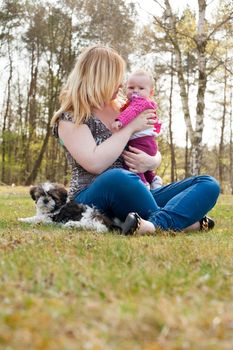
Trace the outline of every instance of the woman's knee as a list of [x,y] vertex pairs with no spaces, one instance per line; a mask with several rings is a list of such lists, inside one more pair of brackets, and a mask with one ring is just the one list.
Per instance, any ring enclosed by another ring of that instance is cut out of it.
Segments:
[[212,197],[216,197],[216,199],[217,199],[220,193],[220,187],[219,183],[213,176],[207,175],[200,175],[199,178],[199,182],[202,182],[204,184],[206,191],[208,191],[211,195]]
[[211,184],[211,188],[213,195],[215,192],[216,199],[216,201],[220,193],[220,189],[221,190],[219,182],[213,177],[210,176],[209,182],[210,180]]

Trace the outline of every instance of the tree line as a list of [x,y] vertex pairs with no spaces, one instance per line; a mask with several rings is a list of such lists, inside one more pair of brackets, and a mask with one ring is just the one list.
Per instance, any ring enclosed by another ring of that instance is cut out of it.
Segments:
[[[125,59],[129,70],[136,65],[152,70],[156,87],[156,98],[165,127],[163,135],[159,140],[163,161],[160,172],[169,182],[189,175],[207,172],[217,177],[222,184],[222,188],[233,193],[233,139],[232,94],[233,90],[232,77],[232,56],[233,3],[227,0],[218,1],[218,6],[210,19],[208,15],[208,2],[204,0],[197,0],[197,12],[187,6],[180,15],[168,0],[154,1],[154,5],[158,10],[155,15],[151,14],[146,24],[142,23],[140,15],[141,10],[136,1],[112,0],[62,0],[58,3],[52,1],[4,0],[0,8],[0,68],[1,86],[0,123],[0,180],[4,185],[13,183],[29,185],[37,181],[49,180],[67,183],[69,178],[69,168],[62,148],[51,135],[50,121],[58,106],[58,98],[60,90],[82,49],[91,44],[99,42],[113,46]],[[208,114],[212,114],[218,136],[214,148],[210,149],[203,143],[203,133]],[[174,125],[176,121],[177,105],[180,105],[179,117],[185,121],[186,131],[184,147],[178,147],[174,140]]]

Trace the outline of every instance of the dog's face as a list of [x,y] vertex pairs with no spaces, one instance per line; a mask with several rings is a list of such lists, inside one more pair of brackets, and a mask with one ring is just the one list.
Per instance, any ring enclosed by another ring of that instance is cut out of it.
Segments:
[[47,213],[51,213],[55,211],[65,204],[67,199],[67,191],[63,186],[59,184],[46,182],[46,183],[41,184],[34,186],[30,189],[30,194],[32,198],[36,203],[37,208],[40,212],[41,213],[45,214]]

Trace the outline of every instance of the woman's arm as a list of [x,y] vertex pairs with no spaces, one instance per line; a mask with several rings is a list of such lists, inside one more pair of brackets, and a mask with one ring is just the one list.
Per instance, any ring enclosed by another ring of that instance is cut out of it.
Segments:
[[151,156],[140,150],[134,147],[130,146],[129,147],[129,151],[124,151],[122,155],[123,155],[124,160],[130,171],[134,172],[135,173],[143,173],[148,170],[152,170],[156,169],[160,166],[162,158],[160,153],[158,150],[155,156]]
[[67,121],[60,121],[59,126],[59,136],[62,140],[65,146],[77,163],[78,163],[89,172],[95,174],[99,174],[108,168],[122,153],[130,137],[134,132],[145,129],[146,127],[151,126],[154,122],[154,114],[150,111],[145,111],[128,125],[97,146],[95,141],[88,126],[83,124],[79,126]]

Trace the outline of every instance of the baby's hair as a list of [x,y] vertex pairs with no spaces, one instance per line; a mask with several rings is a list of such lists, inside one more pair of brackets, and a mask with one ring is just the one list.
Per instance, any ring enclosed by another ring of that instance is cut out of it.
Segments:
[[135,70],[129,73],[127,81],[131,76],[138,75],[140,75],[148,77],[151,84],[152,89],[154,86],[154,79],[152,73],[144,69],[139,69]]

